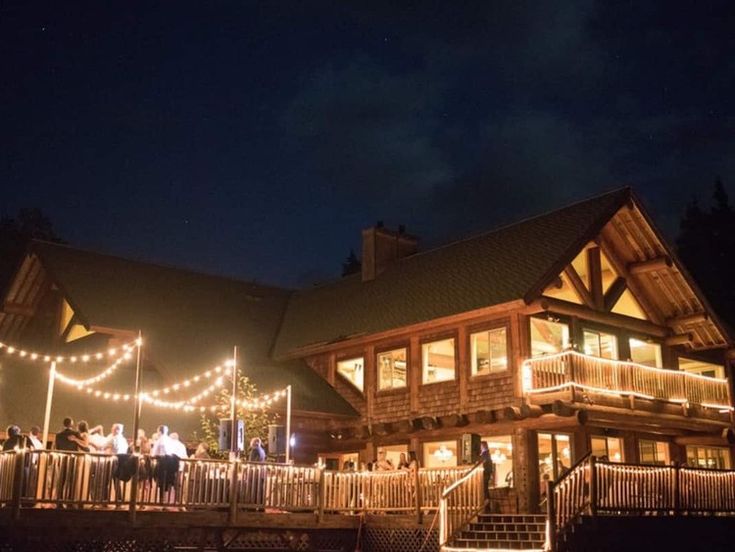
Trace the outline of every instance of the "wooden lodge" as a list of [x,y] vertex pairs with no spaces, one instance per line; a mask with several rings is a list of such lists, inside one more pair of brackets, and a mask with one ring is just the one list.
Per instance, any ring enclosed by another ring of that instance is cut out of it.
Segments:
[[[628,187],[429,251],[419,251],[417,237],[379,225],[362,231],[362,272],[316,287],[291,291],[115,258],[48,243],[33,243],[5,297],[0,320],[0,340],[48,350],[81,351],[122,343],[140,329],[146,338],[144,379],[160,385],[189,376],[238,345],[243,350],[243,371],[264,393],[291,383],[294,387],[295,462],[338,474],[344,467],[359,469],[383,454],[395,464],[402,453],[414,452],[424,473],[463,468],[444,480],[429,512],[441,512],[440,544],[479,548],[472,535],[492,530],[493,522],[479,518],[467,525],[483,502],[476,462],[478,441],[487,441],[495,468],[489,515],[508,516],[537,536],[547,511],[552,539],[583,512],[735,512],[735,496],[721,493],[721,483],[735,481],[732,387],[729,378],[735,350],[732,336],[655,226],[640,201]],[[7,400],[8,388],[1,389],[0,415],[8,422],[38,423],[46,378],[42,369],[19,369],[21,362],[2,357],[4,375],[18,371],[16,388],[38,398],[34,402]],[[130,405],[112,405],[109,411],[98,412],[91,397],[82,406],[77,391],[69,388],[54,411],[55,421],[73,409],[104,423],[131,418]],[[420,484],[416,482],[400,507],[407,516],[422,512]],[[145,407],[142,420],[146,429],[173,416]],[[318,493],[327,493],[328,483],[312,473]],[[122,370],[113,383],[124,386],[131,374]],[[367,491],[345,491],[350,496],[368,496]],[[610,494],[617,487],[628,489],[619,496]],[[656,492],[637,492],[649,483]]]

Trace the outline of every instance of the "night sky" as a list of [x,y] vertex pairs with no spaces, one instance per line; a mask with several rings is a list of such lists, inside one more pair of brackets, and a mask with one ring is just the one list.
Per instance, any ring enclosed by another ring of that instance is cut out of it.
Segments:
[[58,234],[72,245],[264,282],[295,286],[336,277],[351,246],[359,254],[359,230],[382,219],[389,227],[402,223],[428,247],[623,185],[632,184],[669,237],[674,235],[685,204],[694,192],[707,199],[718,175],[735,197],[735,2],[579,2],[575,1],[439,2],[88,2],[0,0],[0,215],[13,215],[22,207],[39,207],[51,218]]

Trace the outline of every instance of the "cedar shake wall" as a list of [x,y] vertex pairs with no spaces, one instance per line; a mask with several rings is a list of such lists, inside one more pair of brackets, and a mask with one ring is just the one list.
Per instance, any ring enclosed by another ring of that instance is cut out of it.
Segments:
[[462,413],[468,413],[480,410],[492,410],[516,404],[518,401],[514,399],[513,392],[513,379],[512,370],[507,371],[496,375],[482,376],[469,379],[468,386],[468,396],[467,405],[463,405]]
[[420,386],[419,391],[419,415],[438,416],[460,413],[459,396],[459,386],[457,381],[444,382]]
[[380,391],[375,394],[375,407],[373,411],[373,422],[391,422],[410,418],[410,402],[408,388],[398,390]]

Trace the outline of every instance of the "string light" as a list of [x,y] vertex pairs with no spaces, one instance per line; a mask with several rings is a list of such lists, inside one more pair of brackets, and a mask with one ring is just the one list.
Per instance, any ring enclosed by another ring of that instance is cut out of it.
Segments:
[[76,386],[80,388],[85,387],[103,380],[113,374],[122,363],[133,358],[128,348],[109,366],[101,372],[95,375],[85,379],[75,379],[59,371],[56,372],[55,377],[65,383]]
[[148,395],[152,397],[157,397],[161,395],[167,395],[173,392],[177,391],[183,387],[189,387],[193,383],[197,383],[204,379],[209,379],[214,376],[222,374],[224,369],[222,365],[218,365],[213,368],[209,369],[189,378],[176,382],[165,387],[145,392]]
[[[550,361],[560,359],[565,360],[570,357],[578,357],[588,362],[592,360],[611,369],[630,366],[634,368],[648,371],[663,376],[678,378],[684,378],[684,385],[688,379],[699,384],[703,383],[711,387],[720,388],[727,385],[727,379],[713,378],[696,374],[647,366],[642,364],[611,359],[601,359],[570,350],[526,360],[522,366],[522,384],[524,391],[528,394],[533,394],[557,391],[567,388],[577,388],[612,396],[621,396],[630,395],[649,400],[660,398],[676,404],[687,404],[691,402],[686,398],[669,397],[665,399],[631,389],[609,389],[592,386],[575,381],[567,381],[557,385],[538,388],[533,388],[533,364],[546,364]],[[728,411],[735,410],[731,405],[703,401],[698,404],[706,408],[721,409]],[[562,377],[566,375],[563,371],[553,375]]]
[[285,388],[270,394],[266,394],[255,399],[245,400],[238,400],[237,405],[247,410],[253,410],[266,408],[281,399],[287,396],[287,389]]
[[[67,356],[46,354],[27,350],[21,347],[0,342],[0,350],[4,350],[7,354],[12,355],[17,354],[18,357],[34,361],[63,363],[68,362],[72,363],[81,362],[88,362],[95,359],[102,360],[107,356],[112,357],[117,355],[117,348],[110,348],[105,351],[99,351],[91,353],[86,353]],[[129,351],[138,346],[142,346],[142,339],[138,338],[137,339],[122,346],[124,350]]]

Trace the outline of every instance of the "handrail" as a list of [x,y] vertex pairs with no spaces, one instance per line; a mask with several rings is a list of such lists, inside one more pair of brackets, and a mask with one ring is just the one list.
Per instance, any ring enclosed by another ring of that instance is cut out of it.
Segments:
[[444,489],[439,502],[439,543],[440,547],[444,545],[457,534],[459,530],[471,520],[485,505],[485,497],[483,488],[484,476],[483,462],[479,461],[462,477]]
[[553,550],[558,536],[562,533],[583,513],[588,509],[592,507],[594,494],[593,481],[591,474],[594,470],[595,458],[589,452],[579,460],[565,473],[554,482],[548,481],[546,490],[548,531],[549,547]]

